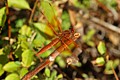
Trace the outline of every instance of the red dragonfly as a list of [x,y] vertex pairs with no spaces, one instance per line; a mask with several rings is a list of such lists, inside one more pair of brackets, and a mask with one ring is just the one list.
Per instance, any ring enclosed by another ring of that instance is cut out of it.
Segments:
[[[54,61],[57,56],[63,51],[66,49],[68,49],[68,46],[73,43],[73,44],[77,45],[74,41],[78,39],[80,36],[80,34],[79,33],[75,33],[72,27],[70,30],[65,30],[64,32],[61,28],[59,20],[57,19],[54,13],[54,11],[51,4],[48,2],[42,1],[41,3],[41,7],[42,5],[44,12],[43,10],[43,15],[44,15],[47,21],[47,25],[49,26],[56,36],[58,36],[58,38],[56,38],[53,40],[47,45],[40,50],[36,55],[38,58],[39,56],[39,55],[48,50],[52,47],[54,46],[59,42],[61,42],[61,46],[60,46],[52,53],[51,54],[48,58],[41,63],[33,70],[27,73],[22,79],[23,80],[29,80],[32,76],[36,74],[41,70],[47,66],[49,64]],[[52,18],[48,18],[50,17],[47,15],[46,16],[47,10],[44,10],[47,8],[49,9],[53,12],[49,12],[52,13]],[[54,29],[55,26],[57,26],[59,31],[61,32],[57,33]],[[70,62],[72,61],[67,61]]]

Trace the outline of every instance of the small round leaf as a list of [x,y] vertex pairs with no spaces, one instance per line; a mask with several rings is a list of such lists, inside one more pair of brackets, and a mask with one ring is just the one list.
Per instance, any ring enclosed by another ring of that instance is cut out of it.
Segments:
[[8,62],[8,63],[4,65],[3,69],[8,72],[13,72],[19,70],[17,69],[21,67],[21,64],[20,63],[11,61],[12,62]]
[[100,43],[99,41],[99,44],[97,48],[99,52],[101,55],[105,54],[106,50],[106,48],[105,43],[101,41]]
[[34,53],[30,50],[25,50],[22,54],[22,58],[23,66],[28,67],[30,66],[32,62],[34,57]]
[[10,74],[4,79],[7,80],[20,80],[19,76],[17,75],[19,74],[13,73],[11,74]]

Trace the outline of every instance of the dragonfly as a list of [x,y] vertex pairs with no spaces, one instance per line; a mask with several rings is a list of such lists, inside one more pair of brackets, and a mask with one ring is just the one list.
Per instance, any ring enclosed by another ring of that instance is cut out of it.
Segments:
[[[52,52],[48,58],[44,60],[34,69],[26,74],[22,79],[23,80],[28,80],[34,75],[35,75],[48,65],[53,62],[54,62],[55,58],[63,51],[67,49],[69,50],[69,47],[68,46],[73,43],[76,47],[78,45],[74,42],[80,37],[80,33],[75,33],[74,29],[72,28],[69,30],[65,30],[63,31],[61,27],[60,23],[56,16],[55,16],[52,4],[46,1],[42,1],[41,4],[41,5],[43,8],[43,12],[42,12],[45,17],[47,22],[46,23],[57,37],[58,38],[53,39],[49,44],[45,46],[37,53],[36,54],[37,57],[39,57],[39,55],[50,49],[50,48],[54,46],[58,43],[61,42],[61,45]],[[45,9],[47,8],[52,12],[49,12],[52,16],[51,18],[49,17],[47,13],[48,13],[48,11]],[[55,28],[54,30],[55,26],[57,26],[59,31],[59,34],[56,30],[55,32]],[[67,62],[68,62],[69,65],[71,62],[70,58]]]

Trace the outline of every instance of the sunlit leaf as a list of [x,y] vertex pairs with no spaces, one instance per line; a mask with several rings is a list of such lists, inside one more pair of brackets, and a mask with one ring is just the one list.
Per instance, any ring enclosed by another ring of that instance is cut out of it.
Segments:
[[22,58],[23,66],[28,67],[30,66],[32,62],[34,57],[34,53],[30,50],[25,50],[22,54]]
[[51,80],[55,80],[55,79],[57,75],[57,71],[56,70],[53,70],[52,74],[51,72]]
[[41,6],[44,14],[50,23],[53,22],[55,15],[53,7],[49,2],[45,1],[41,1]]
[[3,69],[8,72],[13,72],[18,70],[21,66],[21,64],[20,63],[11,61],[12,62],[9,62],[3,66]]
[[46,25],[42,23],[34,23],[35,28],[36,28],[46,34],[50,36],[53,36],[53,33],[51,29]]
[[99,41],[99,44],[97,48],[99,52],[101,55],[105,54],[106,50],[106,48],[105,43],[101,41],[100,43]]
[[32,32],[31,33],[31,28],[29,26],[25,25],[23,25],[19,32],[19,33],[23,35],[30,36]]
[[88,75],[84,73],[83,72],[82,77],[87,78],[88,78]]
[[58,56],[56,59],[56,61],[61,68],[65,68],[66,64],[64,60],[63,61],[62,57]]
[[103,65],[105,62],[104,58],[103,57],[99,57],[96,59],[96,63],[99,65]]
[[19,78],[18,74],[14,73],[10,74],[4,79],[7,80],[20,80],[20,76]]
[[23,68],[21,69],[19,75],[20,73],[20,78],[21,78],[29,71],[25,68]]
[[112,68],[113,64],[113,62],[114,61],[111,60],[107,61],[107,62],[105,66],[105,73],[108,74],[113,74]]
[[30,9],[30,7],[27,1],[25,0],[8,0],[8,6],[11,7],[21,9]]
[[0,66],[0,77],[4,72],[3,67],[1,63]]
[[45,69],[45,73],[47,77],[50,77],[50,70],[47,66]]
[[1,48],[0,51],[0,55],[4,54],[3,50],[5,49]]
[[6,20],[6,8],[4,7],[0,9],[0,26],[4,26],[4,24]]
[[60,73],[57,77],[58,80],[64,77],[63,76],[62,74],[61,74]]
[[115,68],[119,65],[120,61],[119,59],[115,59],[113,63],[113,67]]

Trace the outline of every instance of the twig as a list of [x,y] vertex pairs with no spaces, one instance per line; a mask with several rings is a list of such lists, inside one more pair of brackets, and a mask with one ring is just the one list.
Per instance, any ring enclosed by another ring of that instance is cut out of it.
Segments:
[[104,10],[109,13],[110,12],[111,12],[107,7],[98,0],[96,0],[96,1],[100,7]]
[[116,80],[120,80],[119,79],[114,69],[112,64],[111,63],[111,67]]
[[36,1],[32,10],[31,9],[31,14],[29,19],[29,23],[30,23],[34,13],[35,9],[37,5],[38,0],[36,0]]
[[9,42],[11,43],[10,39],[11,37],[11,23],[9,15],[9,9],[8,4],[8,0],[5,1],[6,7],[6,12],[8,25],[8,32]]
[[106,28],[111,30],[120,34],[120,28],[118,28],[118,27],[108,23],[101,20],[95,17],[91,17],[90,20],[105,27]]

